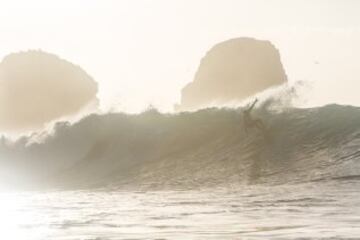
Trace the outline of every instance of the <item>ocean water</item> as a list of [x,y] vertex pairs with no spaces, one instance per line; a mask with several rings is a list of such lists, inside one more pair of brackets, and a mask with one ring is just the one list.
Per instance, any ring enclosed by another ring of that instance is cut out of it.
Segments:
[[[306,109],[286,109],[280,112],[258,109],[253,113],[264,121],[267,127],[266,133],[252,129],[247,133],[241,126],[241,111],[234,109],[207,109],[193,113],[165,114],[152,111],[136,115],[116,113],[100,115],[91,115],[74,124],[58,123],[53,133],[36,142],[30,137],[25,137],[14,143],[8,143],[4,138],[0,143],[0,188],[12,189],[11,193],[1,192],[0,197],[0,239],[29,240],[81,240],[150,239],[307,239],[360,239],[360,108],[335,104],[323,107]],[[34,191],[16,191],[30,188]]]
[[313,182],[298,184],[269,186],[263,185],[258,185],[190,190],[166,191],[66,191],[6,193],[1,193],[1,214],[0,220],[2,227],[0,234],[1,239],[32,240],[78,240],[153,239],[312,239],[360,239],[360,182],[356,179],[343,179],[323,182]]

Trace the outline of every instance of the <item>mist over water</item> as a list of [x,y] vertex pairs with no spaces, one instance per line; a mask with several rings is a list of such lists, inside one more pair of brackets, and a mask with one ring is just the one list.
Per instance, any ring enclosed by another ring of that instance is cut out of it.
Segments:
[[245,107],[239,107],[237,102],[223,104],[221,108],[212,107],[192,112],[162,113],[152,107],[140,114],[115,113],[91,114],[75,122],[57,121],[51,131],[36,132],[13,141],[3,137],[0,143],[0,185],[2,197],[0,201],[4,214],[0,222],[7,230],[2,232],[3,237],[28,240],[47,239],[206,239],[299,239],[299,237],[333,239],[355,239],[360,233],[358,225],[360,210],[357,205],[360,174],[359,153],[360,139],[360,111],[358,107],[333,104],[320,107],[306,108],[294,107],[304,83],[286,85],[257,94],[260,101],[253,111],[253,116],[263,121],[266,130],[244,128],[243,117]]

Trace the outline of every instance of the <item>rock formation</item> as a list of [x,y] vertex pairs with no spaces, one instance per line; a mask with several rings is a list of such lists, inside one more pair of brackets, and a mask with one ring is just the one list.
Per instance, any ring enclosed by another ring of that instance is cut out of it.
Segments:
[[11,131],[32,130],[40,128],[50,121],[77,113],[89,105],[97,106],[98,100],[96,97],[97,91],[97,83],[83,70],[77,66],[52,54],[41,51],[29,51],[11,54],[5,57],[0,64],[0,131]]
[[182,89],[181,99],[181,103],[174,108],[178,111],[193,110],[209,106],[213,106],[218,104],[223,105],[230,102],[242,100],[266,89],[286,82],[287,78],[280,59],[280,55],[278,51],[269,41],[265,41],[248,38],[237,38],[220,43],[214,46],[205,56],[201,61],[193,81]]

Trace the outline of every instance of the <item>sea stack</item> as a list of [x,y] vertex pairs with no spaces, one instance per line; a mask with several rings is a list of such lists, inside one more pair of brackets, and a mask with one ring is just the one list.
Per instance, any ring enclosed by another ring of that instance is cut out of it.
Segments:
[[181,96],[181,103],[175,106],[175,111],[189,111],[216,105],[224,105],[231,102],[240,101],[264,90],[287,82],[287,77],[281,62],[279,51],[275,47],[270,41],[258,40],[251,38],[238,38],[222,42],[211,48],[202,59],[193,80],[182,89]]
[[5,56],[0,65],[0,131],[14,131],[35,130],[40,129],[48,123],[57,119],[77,115],[83,108],[97,108],[98,102],[96,95],[98,90],[98,86],[94,79],[80,67],[55,55],[39,50],[32,50],[23,52],[13,53]]

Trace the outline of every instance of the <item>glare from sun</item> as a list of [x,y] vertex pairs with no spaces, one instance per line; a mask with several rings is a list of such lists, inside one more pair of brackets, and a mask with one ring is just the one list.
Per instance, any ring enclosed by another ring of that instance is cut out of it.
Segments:
[[[46,235],[46,229],[36,226],[36,224],[39,219],[36,219],[36,213],[35,215],[30,212],[25,210],[32,203],[25,200],[27,199],[26,194],[12,193],[0,193],[0,227],[1,239],[31,240],[35,240],[40,239]],[[36,231],[31,230],[35,225],[37,229]]]

